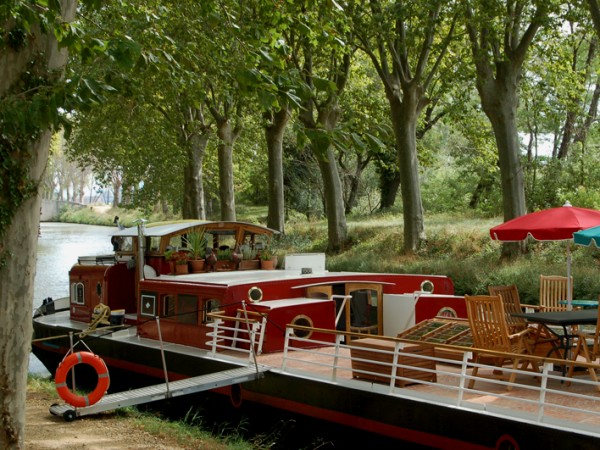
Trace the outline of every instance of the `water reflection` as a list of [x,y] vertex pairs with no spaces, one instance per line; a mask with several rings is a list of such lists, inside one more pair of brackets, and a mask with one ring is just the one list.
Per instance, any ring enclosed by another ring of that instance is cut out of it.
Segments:
[[[67,296],[69,292],[68,279],[68,272],[71,266],[75,264],[79,256],[90,255],[112,254],[113,250],[110,241],[110,233],[114,231],[113,227],[60,223],[41,223],[41,235],[38,240],[37,261],[33,304],[36,309],[45,297],[59,298]],[[49,374],[41,363],[31,354],[29,372],[44,375]]]

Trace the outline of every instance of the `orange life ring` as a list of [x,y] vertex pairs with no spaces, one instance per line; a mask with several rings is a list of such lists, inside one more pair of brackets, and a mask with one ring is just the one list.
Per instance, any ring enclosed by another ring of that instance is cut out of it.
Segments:
[[[75,407],[81,407],[90,406],[98,402],[103,396],[109,387],[110,381],[108,370],[104,361],[98,356],[89,352],[73,353],[66,357],[59,365],[56,372],[55,379],[56,388],[59,395],[64,401]],[[67,385],[66,380],[67,375],[74,366],[81,363],[88,364],[95,369],[98,376],[98,382],[96,387],[92,392],[87,395],[82,396],[76,395],[70,391]]]

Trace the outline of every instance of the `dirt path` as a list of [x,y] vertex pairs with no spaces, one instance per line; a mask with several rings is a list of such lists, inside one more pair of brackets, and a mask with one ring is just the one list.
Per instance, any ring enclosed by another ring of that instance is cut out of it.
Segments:
[[214,449],[226,449],[225,445],[215,442],[204,442],[196,439],[188,440],[184,446],[174,438],[166,433],[154,434],[145,430],[142,421],[132,417],[126,417],[112,413],[107,413],[81,418],[71,422],[67,422],[61,417],[53,416],[49,411],[49,406],[58,400],[48,393],[29,390],[27,395],[26,410],[25,445],[26,450],[126,450],[156,449],[161,450]]

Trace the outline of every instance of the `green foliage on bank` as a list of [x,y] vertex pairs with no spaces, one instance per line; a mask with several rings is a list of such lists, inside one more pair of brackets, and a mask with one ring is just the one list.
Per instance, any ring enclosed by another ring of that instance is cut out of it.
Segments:
[[[348,221],[350,242],[345,251],[338,255],[329,255],[327,261],[328,270],[362,271],[448,275],[454,282],[456,294],[486,294],[488,285],[517,284],[522,303],[537,304],[539,296],[539,275],[566,275],[567,242],[529,242],[528,252],[512,261],[500,260],[502,243],[491,240],[489,233],[490,228],[502,222],[501,218],[485,219],[440,214],[428,217],[425,224],[427,239],[415,255],[402,254],[403,238],[401,216],[377,215],[361,218],[355,217]],[[571,245],[572,259],[572,272],[574,279],[574,298],[597,298],[600,293],[600,250]],[[280,253],[300,251],[324,252],[327,244],[327,228],[324,222],[289,225],[287,236],[280,243]]]

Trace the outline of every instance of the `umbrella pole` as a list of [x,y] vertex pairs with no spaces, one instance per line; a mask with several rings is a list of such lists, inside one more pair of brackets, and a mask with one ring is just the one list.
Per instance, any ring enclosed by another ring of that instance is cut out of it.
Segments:
[[571,241],[567,242],[567,310],[572,310],[572,297],[571,274],[571,257],[570,242]]

